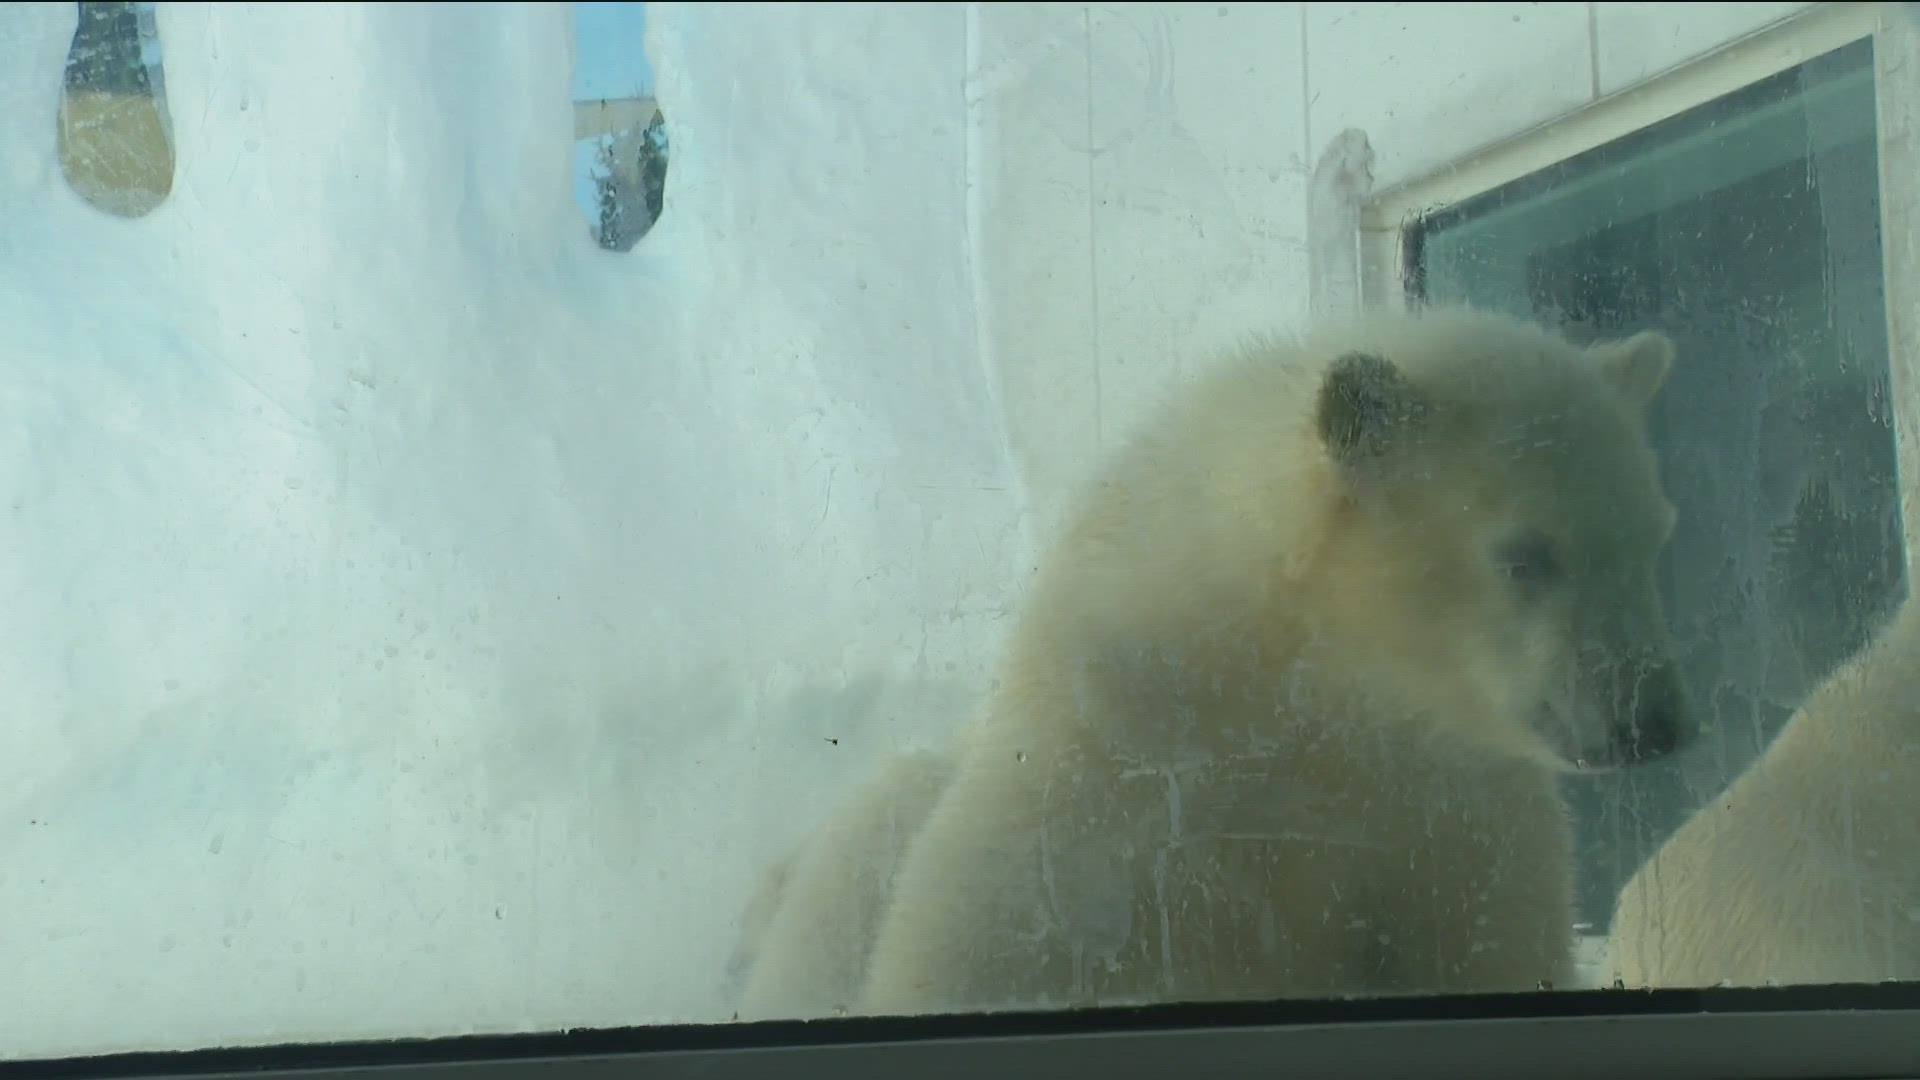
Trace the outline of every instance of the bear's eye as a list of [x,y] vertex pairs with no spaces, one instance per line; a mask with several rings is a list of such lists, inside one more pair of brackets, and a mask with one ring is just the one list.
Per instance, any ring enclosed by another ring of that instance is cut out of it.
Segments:
[[1501,575],[1524,599],[1536,599],[1549,590],[1559,576],[1560,567],[1552,538],[1540,529],[1529,528],[1518,531],[1503,542],[1496,555],[1496,566]]

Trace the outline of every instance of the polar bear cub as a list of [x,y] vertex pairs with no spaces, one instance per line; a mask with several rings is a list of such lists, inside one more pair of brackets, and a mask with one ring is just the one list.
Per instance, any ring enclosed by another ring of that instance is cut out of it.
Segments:
[[1560,771],[1617,766],[1673,750],[1690,730],[1653,573],[1676,514],[1663,494],[1642,416],[1670,370],[1673,346],[1656,332],[1582,348],[1533,326],[1470,311],[1379,315],[1245,351],[1190,387],[1107,465],[1034,582],[992,700],[958,747],[952,777],[904,856],[873,946],[861,1013],[898,1014],[1349,993],[1528,989],[1571,981],[1572,863]]

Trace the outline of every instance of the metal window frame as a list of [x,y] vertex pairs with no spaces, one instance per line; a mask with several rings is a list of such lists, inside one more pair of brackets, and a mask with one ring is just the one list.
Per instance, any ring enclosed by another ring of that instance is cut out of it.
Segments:
[[[1873,39],[1886,308],[1898,461],[1902,476],[1920,478],[1920,4],[1892,2],[1822,2],[1710,53],[1487,148],[1441,170],[1396,185],[1368,197],[1360,218],[1361,288],[1364,303],[1395,310],[1409,305],[1408,277],[1418,272],[1417,255],[1408,242],[1413,226],[1429,216],[1862,39]],[[1907,536],[1920,536],[1920,485],[1902,492],[1902,514]],[[1910,580],[1920,566],[1909,549]]]
[[707,1080],[1018,1077],[1166,1078],[1171,1076],[1484,1080],[1495,1077],[1613,1080],[1623,1076],[1728,1080],[1920,1077],[1920,983],[1904,985],[1639,992],[1625,990],[1213,1006],[1173,1006],[1069,1012],[662,1027],[536,1035],[208,1051],[0,1064],[0,1078],[213,1077],[296,1076],[315,1080]]

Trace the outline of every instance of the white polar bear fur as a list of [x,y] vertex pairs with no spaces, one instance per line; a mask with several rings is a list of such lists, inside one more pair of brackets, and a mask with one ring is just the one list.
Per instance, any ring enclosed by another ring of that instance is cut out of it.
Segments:
[[1672,347],[1654,334],[1586,354],[1529,328],[1478,315],[1435,313],[1341,326],[1295,346],[1264,346],[1197,387],[1103,473],[1089,505],[1039,578],[988,712],[959,748],[956,774],[906,855],[875,945],[862,1014],[909,1014],[1379,991],[1524,990],[1571,983],[1572,839],[1556,776],[1564,766],[1527,727],[1548,672],[1546,639],[1501,622],[1499,603],[1455,558],[1516,505],[1488,487],[1488,459],[1448,443],[1402,464],[1410,469],[1360,530],[1344,476],[1313,431],[1313,402],[1329,360],[1353,347],[1376,353],[1421,377],[1444,378],[1475,423],[1517,420],[1531,440],[1582,439],[1580,468],[1633,474],[1607,492],[1627,501],[1605,512],[1637,530],[1671,527],[1642,435],[1577,435],[1559,411],[1569,403],[1635,417],[1664,381]]
[[1813,693],[1756,762],[1664,843],[1622,890],[1610,933],[1609,961],[1617,977],[1629,987],[1857,983],[1920,979],[1920,604],[1910,600],[1877,639]]
[[770,868],[746,918],[743,958],[749,969],[737,1012],[739,1020],[806,1019],[847,1014],[859,1000],[878,923],[892,892],[894,875],[910,840],[917,834],[951,774],[951,763],[939,755],[920,753],[895,758],[794,853]]

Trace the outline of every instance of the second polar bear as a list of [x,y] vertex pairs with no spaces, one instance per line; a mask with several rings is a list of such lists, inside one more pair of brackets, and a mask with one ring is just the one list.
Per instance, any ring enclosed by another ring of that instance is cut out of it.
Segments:
[[1673,346],[1654,332],[1583,349],[1539,328],[1476,312],[1438,311],[1370,318],[1250,352],[1198,383],[1112,461],[1038,576],[991,702],[956,754],[954,776],[906,855],[875,945],[862,1013],[893,1014],[1349,993],[1530,989],[1571,979],[1572,840],[1556,777],[1564,769],[1618,765],[1673,749],[1689,730],[1653,572],[1676,515],[1662,491],[1642,415],[1668,374]]
[[951,763],[938,754],[916,753],[894,758],[794,852],[768,869],[746,917],[739,965],[747,970],[738,1011],[740,1020],[806,1019],[845,1014],[858,1000],[864,984],[871,947],[905,850],[932,810],[951,773]]
[[1626,986],[1681,987],[1920,980],[1920,602],[1910,600],[1877,639],[1812,694],[1757,761],[1665,843],[1622,890],[1610,937],[1608,958]]

